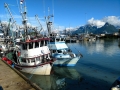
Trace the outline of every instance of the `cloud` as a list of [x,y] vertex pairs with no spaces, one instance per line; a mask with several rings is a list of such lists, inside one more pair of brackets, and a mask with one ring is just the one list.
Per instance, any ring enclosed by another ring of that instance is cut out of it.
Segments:
[[112,16],[107,16],[109,17],[104,17],[102,20],[102,21],[107,22],[115,26],[120,26],[120,17]]
[[61,31],[65,30],[65,27],[64,26],[60,26],[60,25],[54,23],[52,27],[52,32],[59,33],[59,31]]
[[104,17],[104,18],[100,20],[96,20],[93,18],[92,18],[88,20],[88,24],[92,25],[93,26],[97,26],[97,28],[99,28],[103,26],[105,26],[103,25],[107,22],[110,24],[116,26],[114,27],[119,26],[120,26],[120,17],[114,16],[106,16],[108,17]]
[[97,26],[97,28],[99,28],[103,26],[104,26],[105,22],[104,22],[100,20],[94,20],[94,18],[92,18],[88,20],[88,24],[91,24],[93,26]]

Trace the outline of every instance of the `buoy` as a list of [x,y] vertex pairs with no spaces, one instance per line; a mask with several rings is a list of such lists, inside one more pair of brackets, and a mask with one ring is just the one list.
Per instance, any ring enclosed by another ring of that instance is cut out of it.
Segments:
[[3,59],[1,60],[7,61],[8,60],[5,56],[1,58]]
[[6,64],[12,65],[12,61],[8,59],[8,58],[4,56],[3,58],[2,56],[2,60],[6,61],[8,63]]
[[6,64],[12,65],[12,61],[10,60],[5,61],[8,63]]

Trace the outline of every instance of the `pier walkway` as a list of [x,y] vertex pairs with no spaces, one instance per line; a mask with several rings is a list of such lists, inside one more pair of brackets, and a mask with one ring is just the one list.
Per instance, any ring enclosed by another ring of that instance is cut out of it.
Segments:
[[[3,90],[42,90],[35,84],[30,82],[29,79],[27,79],[26,77],[22,75],[20,72],[13,68],[9,65],[6,64],[5,62],[0,59],[0,87],[2,87],[3,88]],[[1,88],[0,89],[1,90]]]

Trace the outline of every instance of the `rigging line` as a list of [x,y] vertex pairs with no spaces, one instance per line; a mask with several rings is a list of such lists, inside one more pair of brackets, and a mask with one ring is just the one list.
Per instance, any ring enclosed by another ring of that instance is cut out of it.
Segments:
[[16,0],[19,11],[20,13],[20,5],[18,4],[18,0]]
[[25,4],[25,8],[26,6],[26,1],[24,0]]
[[7,4],[10,6],[15,6],[17,5]]
[[11,9],[12,12],[17,15],[17,13],[14,13],[16,12]]

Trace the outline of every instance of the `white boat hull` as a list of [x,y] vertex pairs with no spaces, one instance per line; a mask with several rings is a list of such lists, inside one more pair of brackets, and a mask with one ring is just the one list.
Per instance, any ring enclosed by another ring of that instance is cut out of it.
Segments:
[[23,72],[31,74],[44,75],[50,75],[50,74],[52,67],[50,64],[46,64],[44,65],[33,67],[25,67],[15,66],[15,68],[16,68]]
[[80,58],[81,57],[73,57],[75,58],[67,59],[58,59],[52,64],[55,66],[75,66],[78,61]]

